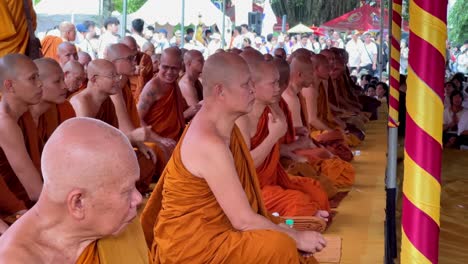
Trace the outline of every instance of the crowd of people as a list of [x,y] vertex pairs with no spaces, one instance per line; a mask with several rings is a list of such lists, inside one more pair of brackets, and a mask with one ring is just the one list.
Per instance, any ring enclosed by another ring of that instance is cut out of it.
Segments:
[[[179,47],[180,35],[168,40],[167,31],[146,27],[141,19],[132,20],[132,30],[127,36],[118,36],[120,21],[111,17],[105,21],[100,37],[96,37],[96,25],[89,21],[76,25],[66,21],[60,24],[56,33],[45,35],[41,42],[43,57],[32,60],[21,52],[4,54],[0,59],[0,216],[0,262],[5,263],[80,263],[98,263],[99,258],[114,259],[116,263],[201,263],[209,262],[318,263],[313,254],[326,248],[327,242],[323,234],[331,223],[332,209],[339,210],[337,199],[352,187],[357,176],[352,162],[354,158],[352,149],[365,140],[366,123],[378,118],[378,108],[388,103],[388,84],[376,77],[376,44],[367,33],[361,45],[355,31],[347,45],[334,31],[332,46],[323,44],[313,36],[302,36],[299,42],[290,46],[286,35],[260,40],[244,26],[235,29],[231,43],[221,50],[219,34],[205,31],[201,38],[192,30],[187,30],[185,47]],[[460,110],[463,80],[455,79],[450,97],[448,130],[453,130],[453,123],[459,120],[458,129],[464,126],[456,115]],[[297,220],[298,226],[292,225],[286,219]],[[144,195],[150,197],[143,205]]]

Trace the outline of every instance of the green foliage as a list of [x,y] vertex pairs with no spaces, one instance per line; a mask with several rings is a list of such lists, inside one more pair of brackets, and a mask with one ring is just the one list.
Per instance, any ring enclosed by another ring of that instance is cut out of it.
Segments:
[[[128,0],[127,3],[128,14],[133,13],[138,10],[139,10],[142,5],[148,1],[146,0]],[[114,10],[119,12],[122,13],[123,7],[123,0],[112,0],[113,4]]]
[[451,10],[449,14],[448,20],[449,36],[449,40],[454,43],[460,45],[464,43],[464,41],[468,40],[468,1],[462,0],[458,0],[454,5]]

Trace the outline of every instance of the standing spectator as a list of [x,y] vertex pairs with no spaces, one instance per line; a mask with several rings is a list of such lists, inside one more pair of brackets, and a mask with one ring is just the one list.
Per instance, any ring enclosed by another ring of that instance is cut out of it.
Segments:
[[363,68],[367,70],[369,74],[373,76],[377,68],[377,53],[378,53],[376,44],[372,42],[370,33],[365,33],[363,37],[364,37],[364,45],[362,46],[360,60],[360,68]]
[[464,74],[468,74],[468,39],[460,49],[460,52],[457,58],[457,68],[458,72],[460,72]]
[[313,51],[315,54],[319,54],[320,53],[322,49],[321,50],[321,45],[318,40],[317,36],[316,36],[312,34],[309,38],[310,44],[309,50]]
[[119,27],[120,23],[118,19],[114,17],[109,17],[104,21],[104,25],[105,31],[100,37],[98,47],[98,58],[104,58],[105,52],[108,46],[115,44],[119,42],[120,36],[118,35]]
[[337,48],[341,48],[341,49],[345,47],[343,40],[342,40],[339,32],[335,31],[334,31],[332,35],[333,46]]
[[242,47],[243,37],[241,33],[241,27],[235,27],[233,31],[233,34],[231,40],[232,44],[231,44],[230,48],[234,48],[241,49]]
[[249,38],[250,42],[250,43],[254,43],[255,39],[255,35],[251,32],[250,32],[247,24],[242,24],[241,27],[241,33],[243,38],[246,39],[244,38]]
[[79,24],[76,26],[78,33],[78,37],[79,41],[76,43],[78,47],[80,50],[89,54],[93,60],[96,59],[97,54],[91,42],[91,41],[95,36],[95,23],[92,21],[85,21],[81,24]]
[[355,69],[359,68],[360,64],[361,53],[364,49],[363,47],[363,43],[360,39],[359,37],[359,33],[357,30],[353,30],[355,31],[352,31],[351,38],[346,45],[346,50],[348,53],[349,57],[348,64],[349,69],[350,67],[350,72],[351,72]]
[[206,57],[208,57],[214,54],[219,49],[221,49],[221,38],[220,34],[216,33],[215,33],[210,36],[211,40],[206,50]]
[[156,54],[161,54],[163,50],[164,50],[170,47],[170,44],[167,38],[167,35],[168,33],[166,29],[160,29],[158,35],[158,41],[156,47]]
[[142,48],[148,40],[147,39],[143,37],[144,21],[141,19],[137,18],[132,21],[132,36],[135,40],[141,52]]
[[409,49],[407,46],[406,41],[401,41],[400,48],[401,46],[400,57],[400,74],[402,74],[407,75],[408,59]]

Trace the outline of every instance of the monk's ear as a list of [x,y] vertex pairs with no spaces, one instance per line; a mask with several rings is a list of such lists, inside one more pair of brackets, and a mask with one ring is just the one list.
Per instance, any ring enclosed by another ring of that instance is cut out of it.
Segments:
[[9,79],[5,80],[4,79],[3,85],[4,89],[6,90],[4,91],[12,92],[13,90],[13,80],[7,80]]
[[224,88],[221,84],[217,84],[212,88],[214,89],[214,93],[215,93],[217,97],[222,96],[224,96]]
[[67,199],[67,205],[69,213],[72,217],[78,220],[83,220],[85,217],[85,205],[83,193],[83,190],[79,189],[74,189],[68,194]]

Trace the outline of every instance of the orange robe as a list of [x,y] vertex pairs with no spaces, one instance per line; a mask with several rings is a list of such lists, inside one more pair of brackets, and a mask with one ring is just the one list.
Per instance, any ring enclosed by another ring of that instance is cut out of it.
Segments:
[[[336,130],[332,131],[322,131],[318,130],[311,126],[312,134],[311,132],[311,137],[323,145],[334,154],[341,158],[342,160],[350,162],[353,158],[353,155],[351,151],[345,141],[345,138],[343,134],[339,129],[339,125],[334,121],[334,117],[331,113],[328,103],[327,96],[325,89],[321,82],[319,86],[319,91],[317,101],[317,114],[319,119],[329,127]],[[305,102],[301,95],[299,95],[303,104]]]
[[138,65],[140,69],[139,75],[129,77],[131,90],[135,102],[137,102],[142,91],[147,82],[153,77],[153,65],[151,57],[146,54],[142,52],[138,52],[136,60]]
[[126,104],[127,111],[129,115],[133,125],[137,128],[140,127],[140,121],[137,109],[136,102],[133,97],[131,87],[130,81],[123,87],[122,92],[123,96],[125,104]]
[[[295,151],[296,154],[307,157],[310,164],[314,167],[318,174],[326,176],[336,188],[348,188],[353,185],[355,178],[355,172],[354,168],[351,164],[336,157],[329,157],[328,152],[323,148],[320,147],[316,148],[300,149]],[[292,125],[292,117],[286,102],[282,100],[280,101],[280,105],[288,120],[288,131],[285,137],[286,144],[294,142],[296,137],[294,128]],[[305,101],[303,97],[299,95],[301,106],[301,116],[303,124],[308,124]],[[323,181],[321,181],[321,182],[323,186]]]
[[[155,263],[282,263],[299,263],[299,258],[294,241],[286,235],[275,231],[266,230],[239,231],[234,229],[226,215],[221,208],[206,181],[191,174],[184,166],[181,160],[180,147],[183,141],[183,135],[181,140],[174,151],[165,171],[152,194],[142,214],[141,219],[147,242]],[[231,137],[230,147],[240,181],[253,211],[267,218],[271,218],[263,203],[254,165],[247,147],[238,128],[234,127]],[[312,256],[306,262],[302,258],[302,263],[318,263]]]
[[121,263],[144,264],[152,263],[149,258],[149,253],[147,245],[146,245],[142,228],[139,219],[135,218],[121,233],[115,236],[108,236],[93,242],[85,248],[76,262],[78,264],[94,264]]
[[185,126],[185,120],[183,116],[183,104],[184,100],[179,88],[176,84],[171,90],[170,88],[165,95],[152,105],[144,118],[145,123],[152,126],[152,130],[161,137],[170,138],[177,142]]
[[[29,38],[29,34],[27,21],[24,8],[23,1],[13,0],[2,0],[0,3],[0,23],[1,27],[0,34],[0,57],[13,53],[18,53],[25,54],[27,47]],[[31,0],[28,0],[32,21],[33,32],[36,28],[36,15]]]
[[[39,145],[38,136],[35,124],[31,115],[29,111],[23,114],[19,119],[18,124],[22,130],[25,146],[32,161],[39,173],[41,172],[40,167],[40,152]],[[2,176],[11,191],[15,194],[17,198],[21,200],[29,207],[33,205],[30,200],[25,189],[9,164],[2,164],[4,168],[2,172]],[[3,154],[4,158],[0,159],[4,162],[8,162]]]
[[39,138],[39,142],[41,154],[43,148],[45,144],[57,127],[65,121],[76,116],[75,112],[72,106],[69,101],[65,101],[63,104],[54,105],[47,111],[42,115],[39,118],[37,126],[37,131]]
[[[267,209],[271,212],[277,212],[282,216],[314,216],[318,210],[329,210],[328,196],[318,180],[308,178],[288,175],[280,163],[280,142],[277,142],[273,147],[270,153],[262,164],[257,169],[257,173],[262,191],[262,195]],[[268,113],[270,113],[270,109],[266,107],[258,123],[256,134],[251,138],[251,149],[254,149],[262,143],[268,135]]]
[[[151,159],[147,159],[139,150],[135,150],[140,168],[140,178],[136,185],[138,190],[143,193],[147,191],[154,175],[155,175],[155,165]],[[114,105],[110,97],[108,97],[102,104],[98,112],[95,117],[97,119],[117,128],[119,128],[118,120]]]
[[25,203],[17,198],[15,194],[10,190],[3,177],[8,173],[14,173],[10,167],[2,150],[0,148],[0,218],[14,214],[22,210],[26,209]]
[[58,61],[57,50],[59,45],[63,42],[62,38],[56,36],[48,35],[41,41],[42,51],[43,55],[47,58],[51,58],[57,61]]

